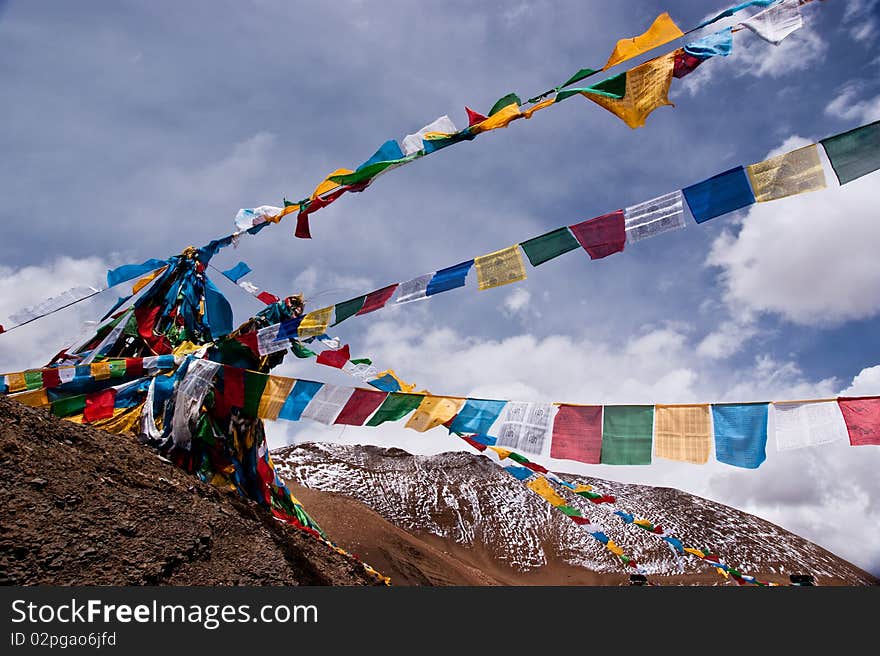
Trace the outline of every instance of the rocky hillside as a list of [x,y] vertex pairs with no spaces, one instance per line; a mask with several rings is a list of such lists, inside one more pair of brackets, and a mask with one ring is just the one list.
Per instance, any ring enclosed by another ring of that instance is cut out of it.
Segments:
[[275,520],[264,509],[203,484],[138,443],[134,437],[118,436],[56,419],[44,411],[29,408],[0,396],[0,581],[5,584],[124,585],[159,584],[186,585],[358,585],[374,583],[357,563],[297,530]]
[[[314,491],[297,491],[308,509],[343,546],[354,550],[398,583],[475,584],[481,582],[554,584],[575,583],[622,583],[629,574],[588,534],[483,457],[459,452],[417,457],[401,450],[314,443],[280,449],[272,455],[285,479]],[[661,583],[716,583],[724,581],[698,558],[676,555],[664,541],[632,525],[625,525],[611,512],[621,509],[659,523],[691,546],[710,547],[728,563],[746,573],[786,584],[790,573],[810,572],[823,584],[876,584],[872,576],[824,549],[769,522],[715,502],[673,489],[624,484],[570,475],[567,480],[586,483],[617,497],[616,506],[596,505],[572,495],[568,503],[578,506]],[[376,515],[387,520],[385,528]]]

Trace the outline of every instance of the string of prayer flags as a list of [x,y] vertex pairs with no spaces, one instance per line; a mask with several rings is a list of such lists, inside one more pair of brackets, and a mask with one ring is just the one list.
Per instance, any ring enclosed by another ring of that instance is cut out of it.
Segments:
[[464,403],[466,399],[443,397],[425,396],[404,427],[421,432],[426,431],[449,422],[458,412]]
[[355,171],[344,174],[329,176],[329,180],[341,185],[359,185],[370,181],[388,168],[404,163],[407,159],[396,140],[391,139],[386,141],[369,159],[358,167]]
[[662,458],[697,464],[705,464],[708,460],[711,447],[711,429],[709,405],[655,405],[655,424],[654,439],[655,455]]
[[820,141],[828,156],[835,174],[842,186],[867,174],[880,169],[880,120],[851,130],[844,133],[829,137]]
[[579,248],[579,243],[567,227],[562,227],[526,241],[520,244],[531,264],[536,267],[563,254]]
[[273,375],[269,375],[262,395],[260,399],[257,414],[258,417],[272,420],[278,419],[282,409],[296,382],[292,379]]
[[547,479],[541,476],[537,476],[526,482],[526,486],[534,492],[543,498],[554,507],[567,506],[565,499],[558,494],[547,481]]
[[840,397],[838,402],[847,430],[851,446],[880,445],[880,397]]
[[480,291],[527,279],[526,272],[518,244],[474,259],[474,265],[477,273],[478,285]]
[[793,195],[811,192],[823,189],[826,185],[824,174],[816,143],[746,167],[747,173],[757,202],[765,202]]
[[849,440],[849,436],[840,407],[836,401],[818,401],[812,402],[773,403],[776,444],[779,451]]
[[554,419],[550,455],[553,458],[576,460],[585,463],[598,464],[601,460],[602,436],[602,406],[582,406],[560,405]]
[[803,23],[799,8],[800,0],[782,0],[763,11],[741,22],[741,25],[749,29],[762,39],[776,45],[792,33],[803,26]]
[[642,54],[685,35],[665,11],[657,17],[647,31],[640,35],[631,38],[619,40],[602,70],[606,70],[622,62]]
[[676,191],[624,209],[626,241],[632,243],[656,236],[666,232],[686,228],[683,209],[683,199],[681,191]]
[[88,286],[77,286],[40,302],[17,311],[8,317],[17,325],[21,325],[30,321],[96,295],[103,290]]
[[301,413],[301,417],[310,419],[326,425],[333,424],[353,393],[355,389],[325,383],[311,399]]
[[738,166],[694,185],[684,188],[682,192],[697,223],[702,223],[716,217],[742,208],[754,203],[755,199],[749,180],[742,166]]
[[626,465],[651,465],[654,407],[650,405],[624,405],[622,406],[605,406],[603,416],[601,464]]
[[768,403],[754,403],[752,404],[712,404],[712,415],[714,430],[716,460],[740,468],[756,469],[766,460],[766,449],[769,407]]
[[592,260],[600,259],[624,250],[626,238],[624,213],[622,209],[617,211],[576,224],[568,227],[579,243],[587,252]]
[[300,420],[302,413],[315,395],[316,395],[323,384],[318,382],[310,381],[297,380],[283,405],[279,414],[279,418],[291,421],[296,421]]
[[589,93],[583,95],[617,116],[633,129],[644,126],[646,117],[659,107],[672,104],[667,97],[674,70],[675,52],[648,61],[626,72],[626,94],[621,98],[612,97],[603,94]]

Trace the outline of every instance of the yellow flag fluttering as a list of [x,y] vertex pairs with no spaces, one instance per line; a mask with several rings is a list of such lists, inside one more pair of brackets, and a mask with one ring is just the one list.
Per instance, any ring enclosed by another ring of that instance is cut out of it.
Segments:
[[331,177],[351,174],[354,171],[344,168],[340,168],[328,175],[315,189],[310,198],[312,200],[340,186],[339,183],[330,180]]
[[301,338],[315,337],[325,333],[331,320],[334,309],[334,305],[313,311],[304,316],[298,328],[298,336]]
[[464,399],[441,397],[426,396],[404,426],[419,432],[423,432],[444,424],[456,415],[464,403]]
[[551,486],[544,477],[540,476],[529,480],[526,484],[528,487],[555,507],[566,505],[565,499],[558,494]]
[[284,404],[296,380],[279,376],[269,375],[259,403],[257,415],[258,417],[271,420],[277,419]]
[[712,440],[711,433],[710,405],[693,405],[673,406],[655,405],[655,456],[663,458],[697,464],[705,464],[708,460]]
[[519,246],[515,245],[474,259],[474,264],[477,274],[479,291],[515,282],[526,279],[526,273]]
[[816,143],[746,167],[750,182],[757,202],[764,202],[802,193],[820,190],[826,187],[825,175],[820,160]]
[[668,13],[664,12],[657,17],[647,31],[640,35],[634,37],[619,40],[603,69],[604,70],[630,59],[685,35],[671,18]]
[[144,287],[157,277],[165,272],[167,268],[167,265],[145,276],[140,279],[133,285],[132,290],[132,294],[136,294]]
[[522,112],[520,111],[518,103],[514,102],[504,107],[496,113],[470,128],[472,133],[477,134],[497,129],[506,127],[510,122],[523,116]]
[[585,97],[598,104],[622,119],[631,129],[643,126],[648,115],[658,107],[672,104],[667,97],[673,75],[675,53],[669,54],[650,60],[631,70],[626,73],[626,89],[624,97],[619,99],[591,93],[583,93]]

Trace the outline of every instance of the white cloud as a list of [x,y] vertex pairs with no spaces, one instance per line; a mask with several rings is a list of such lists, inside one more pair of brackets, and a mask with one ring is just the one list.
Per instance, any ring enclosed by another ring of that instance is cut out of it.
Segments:
[[713,332],[704,337],[697,347],[697,353],[702,356],[715,359],[720,359],[729,357],[740,351],[745,344],[758,333],[754,325],[732,321],[723,321]]
[[880,395],[880,365],[875,365],[864,369],[854,377],[850,386],[840,392],[840,396],[848,396],[852,397],[863,396],[875,396]]
[[843,20],[844,25],[848,26],[850,36],[857,41],[869,46],[878,34],[877,12],[880,7],[878,0],[850,0],[846,4],[846,9]]
[[880,120],[880,95],[869,99],[857,100],[862,90],[860,84],[851,82],[843,86],[839,95],[832,100],[825,108],[825,114],[838,118],[850,121],[856,121],[864,123]]
[[762,41],[757,37],[735,50],[731,57],[736,60],[737,70],[742,74],[749,74],[759,77],[779,78],[790,73],[808,70],[824,58],[829,46],[813,29],[806,25],[775,46]]
[[[842,187],[836,186],[834,176],[826,166],[826,176],[831,187],[818,193],[806,194],[751,206],[742,222],[738,233],[724,231],[713,243],[706,264],[721,268],[720,279],[725,289],[724,298],[732,312],[749,311],[774,313],[799,324],[831,326],[850,320],[875,316],[880,308],[880,260],[876,254],[876,245],[880,239],[880,227],[873,208],[880,202],[880,189],[872,176],[866,176]],[[790,150],[807,141],[799,137],[791,137],[776,152]]]

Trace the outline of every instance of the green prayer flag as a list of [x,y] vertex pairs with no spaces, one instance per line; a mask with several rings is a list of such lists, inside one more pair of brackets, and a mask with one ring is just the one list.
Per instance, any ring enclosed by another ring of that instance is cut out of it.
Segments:
[[357,359],[351,360],[351,363],[357,365],[363,364],[370,365],[372,364],[372,360],[369,358],[361,358]]
[[511,452],[508,456],[508,458],[518,463],[523,464],[530,462],[527,458],[515,452]]
[[111,378],[115,378],[124,377],[126,373],[126,362],[123,360],[114,360],[109,363],[110,373]]
[[514,93],[510,93],[499,99],[493,106],[489,112],[488,116],[491,116],[495,114],[505,107],[515,102],[519,105],[521,104],[520,98]]
[[43,386],[42,373],[41,369],[34,371],[25,371],[24,376],[27,390],[39,389]]
[[79,395],[71,397],[65,398],[51,402],[51,410],[52,414],[58,417],[66,417],[83,413],[85,406],[85,395]]
[[359,297],[339,303],[335,305],[335,321],[332,325],[334,326],[349,318],[362,309],[366,296],[365,294]]
[[402,418],[417,408],[425,397],[420,394],[399,393],[395,392],[388,395],[371,419],[367,422],[366,426],[378,426],[387,421],[396,421]]
[[602,443],[600,463],[604,464],[621,465],[646,465],[651,463],[653,430],[654,406],[628,405],[626,406],[604,406],[604,413]]
[[291,340],[291,349],[296,357],[301,358],[306,358],[315,357],[316,354],[301,343],[297,340],[293,339],[295,340]]
[[586,93],[604,96],[616,99],[620,99],[625,96],[626,88],[626,74],[625,72],[606,79],[594,85],[584,88],[574,88],[561,91],[557,94],[556,101],[559,102],[577,94]]
[[874,171],[880,169],[880,120],[872,123],[820,141],[826,152],[836,175],[841,185],[845,184]]
[[261,398],[268,379],[266,374],[248,371],[244,371],[244,398],[243,415],[250,417],[257,417]]
[[290,201],[289,201],[285,198],[284,197],[283,202],[284,207],[288,207],[293,206],[298,204]]
[[567,505],[564,505],[556,507],[567,516],[581,517],[582,513],[577,509]]
[[538,266],[567,252],[579,248],[578,242],[566,226],[526,241],[520,244],[533,266]]
[[393,165],[406,162],[409,158],[384,161],[374,163],[357,170],[349,174],[335,176],[331,176],[329,180],[341,185],[356,185],[368,181],[386,169]]
[[564,83],[560,85],[557,89],[561,89],[581,80],[585,79],[597,73],[600,69],[584,68],[581,69]]

